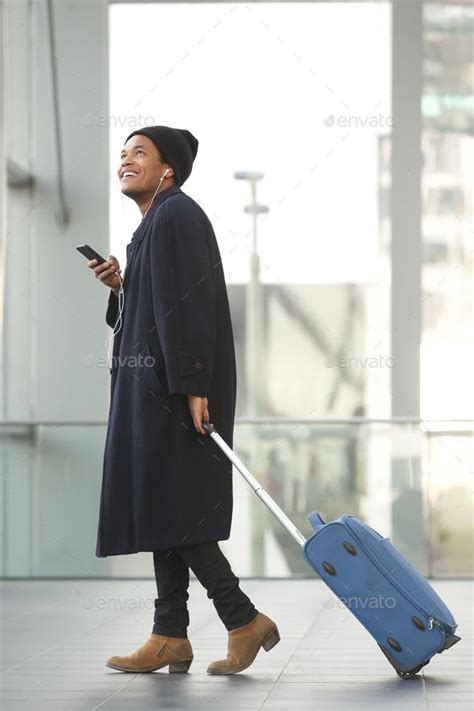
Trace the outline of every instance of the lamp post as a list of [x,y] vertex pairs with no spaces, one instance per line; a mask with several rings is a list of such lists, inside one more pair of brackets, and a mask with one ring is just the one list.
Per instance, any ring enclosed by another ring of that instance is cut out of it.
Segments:
[[245,345],[247,416],[254,416],[263,414],[264,398],[263,353],[263,306],[262,291],[260,281],[260,260],[258,252],[257,229],[257,215],[268,213],[268,206],[258,204],[256,186],[258,181],[263,178],[263,173],[251,171],[235,171],[234,179],[249,180],[251,191],[251,203],[244,208],[244,213],[252,215],[252,240],[250,260],[250,273],[246,296],[246,341]]
[[[269,211],[268,206],[258,204],[257,197],[257,182],[263,178],[263,173],[254,171],[235,171],[234,176],[235,180],[249,180],[251,191],[251,203],[244,208],[245,213],[252,216],[252,242],[250,260],[250,273],[246,293],[246,320],[245,359],[247,415],[251,417],[263,414],[265,387],[263,335],[263,305],[262,290],[260,282],[260,260],[258,252],[257,231],[257,217]],[[251,551],[252,575],[263,575],[265,571],[264,548],[264,533],[261,512],[255,507],[256,502],[252,498],[250,507],[251,515]],[[250,456],[251,464],[256,467],[258,450],[256,436],[252,433],[250,441]]]

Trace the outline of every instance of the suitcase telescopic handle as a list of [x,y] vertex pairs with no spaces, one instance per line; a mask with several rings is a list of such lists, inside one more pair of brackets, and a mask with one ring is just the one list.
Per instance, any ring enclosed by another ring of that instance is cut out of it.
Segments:
[[306,539],[289,518],[262,486],[250,472],[218,433],[212,423],[203,421],[202,425],[204,429],[214,440],[242,475],[257,495],[265,504],[302,548],[306,542]]

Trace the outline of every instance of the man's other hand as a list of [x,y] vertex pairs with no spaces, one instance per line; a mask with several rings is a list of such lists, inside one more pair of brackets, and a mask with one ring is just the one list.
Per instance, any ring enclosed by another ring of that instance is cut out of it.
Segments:
[[207,397],[196,396],[188,394],[187,397],[190,411],[194,424],[196,430],[202,434],[206,434],[206,432],[202,426],[202,421],[209,421],[208,402]]

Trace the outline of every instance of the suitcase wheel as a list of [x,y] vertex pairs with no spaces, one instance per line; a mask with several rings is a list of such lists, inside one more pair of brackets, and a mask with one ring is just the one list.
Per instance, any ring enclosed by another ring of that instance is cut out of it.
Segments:
[[404,679],[409,679],[414,677],[420,670],[424,665],[425,664],[422,664],[409,671],[406,671],[396,670],[397,675],[401,678]]
[[403,670],[399,668],[399,664],[397,660],[379,643],[379,647],[384,655],[390,663],[394,668],[398,676],[402,679],[409,679],[415,676],[420,670],[424,666],[429,663],[429,660],[418,665],[410,670]]

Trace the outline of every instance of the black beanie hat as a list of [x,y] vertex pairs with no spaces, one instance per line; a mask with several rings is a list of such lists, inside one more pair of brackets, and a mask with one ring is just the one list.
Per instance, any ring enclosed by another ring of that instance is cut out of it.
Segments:
[[155,145],[158,149],[162,157],[164,162],[168,163],[173,169],[177,185],[180,186],[184,183],[191,173],[193,162],[198,150],[198,140],[188,130],[169,127],[167,126],[148,126],[135,130],[127,138],[125,143],[133,136],[138,134],[147,136]]

